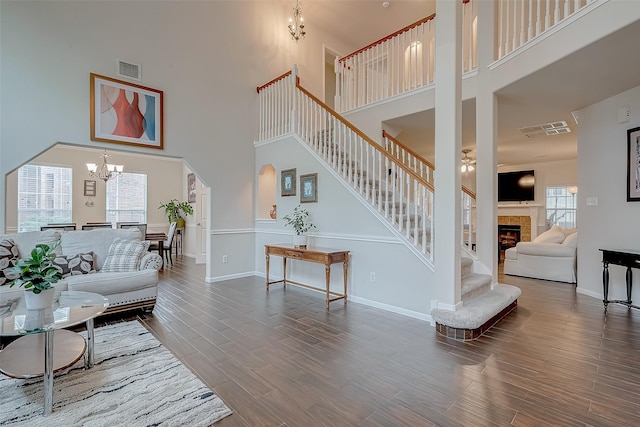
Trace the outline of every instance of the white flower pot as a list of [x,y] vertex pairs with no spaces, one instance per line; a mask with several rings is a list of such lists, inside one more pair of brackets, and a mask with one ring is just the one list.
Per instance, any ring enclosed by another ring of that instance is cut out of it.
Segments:
[[295,248],[301,248],[305,249],[307,245],[307,236],[305,235],[293,235],[293,244]]
[[25,298],[26,308],[29,310],[38,310],[52,307],[55,296],[55,288],[51,288],[38,293],[40,294],[35,294],[30,290],[25,289]]

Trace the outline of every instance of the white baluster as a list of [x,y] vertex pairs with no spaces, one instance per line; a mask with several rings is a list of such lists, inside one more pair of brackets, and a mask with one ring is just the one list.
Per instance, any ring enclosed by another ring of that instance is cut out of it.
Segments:
[[536,27],[535,36],[539,35],[541,32],[541,25],[542,21],[541,12],[541,1],[543,0],[536,0]]
[[554,19],[553,25],[555,25],[559,22],[560,18],[560,0],[555,0]]
[[517,24],[518,20],[518,15],[517,11],[518,7],[518,3],[514,2],[513,7],[513,13],[512,20],[513,18],[512,26],[513,24],[512,41],[512,50],[514,50],[518,48],[519,47],[518,42],[518,28]]
[[525,5],[526,0],[521,0],[520,11],[520,37],[519,46],[521,46],[526,42],[525,33],[525,12],[526,8]]
[[506,54],[506,50],[503,46],[504,35],[503,37],[504,31],[504,22],[503,24],[504,16],[504,2],[499,0],[498,5],[499,18],[498,21],[498,58],[502,58],[503,55]]
[[531,40],[533,37],[533,1],[535,0],[528,0],[529,10],[528,22],[528,26],[527,41]]
[[570,14],[570,1],[568,0],[564,0],[564,15],[562,19],[566,19]]
[[511,4],[510,0],[506,0],[506,8],[505,21],[506,25],[505,38],[505,55],[509,53],[511,51],[510,46],[510,41],[511,37],[510,26],[511,19],[510,12],[510,4]]
[[546,4],[545,24],[543,31],[545,31],[550,28],[551,24],[550,21],[551,17],[550,6],[552,0],[546,0],[545,4]]

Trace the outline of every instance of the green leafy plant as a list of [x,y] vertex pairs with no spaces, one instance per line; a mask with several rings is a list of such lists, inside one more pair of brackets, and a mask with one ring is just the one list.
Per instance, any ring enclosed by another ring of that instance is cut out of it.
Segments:
[[173,199],[168,202],[160,205],[158,209],[164,209],[166,215],[169,221],[172,222],[187,215],[192,215],[194,211],[190,203],[184,201],[180,203],[177,199]]
[[284,222],[288,225],[292,226],[298,236],[312,229],[317,228],[310,221],[310,213],[299,205],[293,210],[293,212],[283,217]]
[[31,252],[31,257],[18,260],[16,266],[4,271],[10,277],[16,277],[11,283],[11,288],[15,285],[24,287],[26,289],[31,289],[35,295],[51,287],[62,278],[62,272],[52,263],[56,256],[54,252],[55,248],[61,243],[58,241],[51,246],[44,244],[37,244]]

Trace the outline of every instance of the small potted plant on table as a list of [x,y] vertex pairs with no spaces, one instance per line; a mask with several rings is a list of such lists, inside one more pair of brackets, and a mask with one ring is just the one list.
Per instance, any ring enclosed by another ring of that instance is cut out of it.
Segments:
[[8,273],[11,277],[15,277],[12,281],[10,286],[22,286],[25,291],[25,300],[27,308],[33,310],[47,308],[52,306],[55,295],[55,290],[53,284],[57,283],[62,277],[62,272],[52,263],[56,256],[54,252],[55,248],[61,243],[59,241],[51,246],[44,244],[37,244],[35,248],[31,251],[30,257],[18,260],[15,267],[11,268]]
[[168,202],[160,205],[158,209],[164,209],[166,215],[170,223],[176,220],[176,228],[184,228],[185,224],[184,216],[193,214],[193,208],[190,203],[184,201],[180,203],[177,199],[173,199]]
[[293,210],[293,212],[283,217],[286,224],[292,226],[295,232],[293,239],[294,248],[306,248],[307,242],[307,236],[303,233],[316,228],[314,224],[311,223],[310,218],[310,213],[299,205]]

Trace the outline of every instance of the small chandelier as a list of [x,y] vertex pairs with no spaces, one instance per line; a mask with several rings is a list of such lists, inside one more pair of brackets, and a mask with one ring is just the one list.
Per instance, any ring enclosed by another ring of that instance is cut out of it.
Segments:
[[468,157],[468,153],[472,150],[466,149],[462,150],[464,156],[462,160],[461,172],[465,174],[465,176],[468,176],[468,173],[474,171],[473,161]]
[[101,179],[106,183],[107,181],[120,175],[123,171],[123,165],[116,165],[107,163],[107,158],[112,156],[107,154],[105,149],[104,154],[99,155],[102,159],[102,164],[99,168],[98,165],[94,163],[87,163],[86,165],[90,176]]
[[302,15],[302,11],[299,5],[299,0],[296,0],[296,5],[293,10],[293,18],[289,18],[289,23],[288,27],[291,38],[297,42],[300,38],[304,38],[306,34],[304,30],[304,19]]

